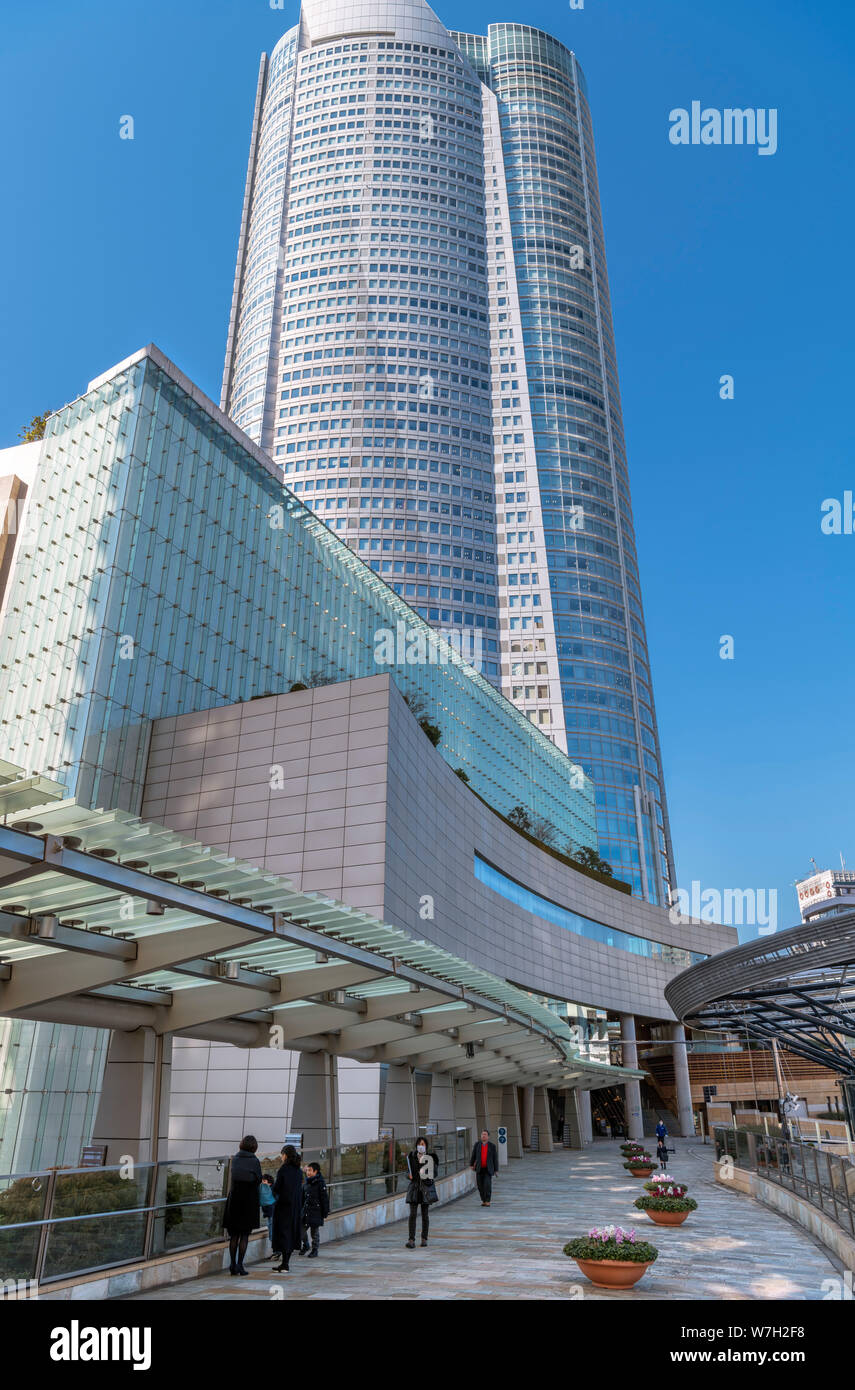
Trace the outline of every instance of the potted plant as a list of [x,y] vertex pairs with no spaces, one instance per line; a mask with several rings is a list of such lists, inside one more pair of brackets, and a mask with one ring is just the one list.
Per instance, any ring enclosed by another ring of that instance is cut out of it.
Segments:
[[601,1228],[593,1227],[586,1236],[571,1240],[564,1248],[563,1254],[575,1260],[582,1274],[598,1287],[612,1289],[626,1289],[635,1285],[658,1256],[658,1250],[653,1245],[637,1239],[635,1231],[609,1225]]
[[643,1152],[630,1155],[623,1166],[635,1177],[649,1178],[655,1169],[655,1161],[651,1155]]
[[677,1185],[647,1184],[648,1192],[635,1200],[634,1205],[640,1210],[645,1211],[650,1219],[656,1224],[666,1226],[680,1226],[692,1211],[696,1210],[698,1203],[693,1199],[685,1196],[685,1188]]

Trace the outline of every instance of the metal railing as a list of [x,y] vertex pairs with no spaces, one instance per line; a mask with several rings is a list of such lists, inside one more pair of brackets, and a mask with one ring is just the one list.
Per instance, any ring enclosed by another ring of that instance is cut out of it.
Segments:
[[835,1153],[811,1143],[727,1126],[715,1125],[713,1129],[717,1161],[730,1156],[738,1167],[745,1168],[800,1195],[820,1209],[848,1234],[855,1237],[855,1160],[845,1155]]
[[[206,1159],[77,1169],[62,1169],[0,1177],[0,1281],[32,1281],[39,1285],[208,1245],[223,1238],[223,1215],[230,1182],[231,1155]],[[303,1151],[302,1162],[317,1160],[328,1184],[331,1213],[363,1205],[405,1190],[408,1180],[405,1166],[406,1154],[416,1145],[414,1137]],[[468,1128],[428,1137],[428,1147],[436,1153],[439,1179],[466,1167],[471,1147]],[[263,1172],[276,1173],[280,1162],[279,1155],[259,1155]]]

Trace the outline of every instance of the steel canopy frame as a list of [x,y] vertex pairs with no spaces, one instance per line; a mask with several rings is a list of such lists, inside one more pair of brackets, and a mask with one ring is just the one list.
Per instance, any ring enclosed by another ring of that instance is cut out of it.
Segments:
[[709,1030],[744,1031],[764,1046],[776,1039],[793,1052],[851,1079],[855,1078],[855,912],[848,912],[802,924],[760,941],[754,941],[709,958],[676,976],[665,988],[665,996],[677,1017],[692,1028]]
[[589,1063],[576,1053],[568,1026],[523,991],[440,948],[322,895],[297,892],[287,880],[122,811],[90,811],[69,800],[54,801],[12,816],[0,828],[0,1015],[129,1030],[145,1025],[156,1032],[214,1038],[244,1046],[276,1046],[354,1056],[363,1061],[429,1062],[434,1053],[446,1072],[524,1084],[550,1076],[554,1085],[619,1083],[644,1073]]

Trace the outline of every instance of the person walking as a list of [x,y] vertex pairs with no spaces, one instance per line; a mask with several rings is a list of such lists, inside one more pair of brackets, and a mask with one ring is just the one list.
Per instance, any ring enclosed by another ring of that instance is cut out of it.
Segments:
[[668,1159],[668,1151],[665,1139],[664,1137],[657,1140],[657,1156],[662,1170],[667,1169]]
[[664,1142],[667,1138],[667,1129],[665,1124],[661,1118],[660,1118],[657,1123],[655,1131],[656,1137],[658,1142]]
[[[302,1244],[300,1250],[300,1255],[308,1253],[309,1258],[317,1257],[319,1252],[319,1230],[330,1210],[329,1198],[326,1183],[319,1166],[316,1162],[309,1162],[306,1167],[302,1223]],[[311,1236],[311,1250],[309,1246],[309,1236]]]
[[238,1153],[232,1158],[230,1168],[230,1185],[224,1212],[223,1224],[229,1236],[230,1276],[249,1275],[243,1264],[249,1236],[260,1224],[260,1211],[259,1194],[262,1178],[262,1170],[256,1155],[258,1145],[254,1135],[247,1135],[241,1140]]
[[283,1161],[276,1175],[273,1191],[276,1201],[273,1223],[273,1247],[280,1257],[280,1265],[274,1266],[275,1272],[288,1272],[290,1257],[294,1250],[300,1247],[302,1230],[303,1181],[299,1155],[293,1145],[287,1145],[282,1149]]
[[498,1153],[496,1145],[491,1142],[489,1131],[485,1129],[481,1133],[480,1141],[476,1142],[473,1148],[470,1160],[470,1167],[476,1172],[476,1181],[481,1200],[482,1208],[491,1206],[492,1180],[498,1169]]
[[421,1209],[421,1248],[427,1247],[429,1228],[429,1207],[438,1201],[435,1183],[438,1161],[435,1152],[428,1151],[425,1138],[421,1137],[417,1141],[416,1148],[407,1155],[406,1166],[409,1179],[409,1183],[405,1200],[409,1207],[409,1230],[406,1248],[411,1249],[415,1248],[415,1237],[417,1210]]
[[[276,1200],[273,1191],[273,1177],[269,1174],[263,1174],[260,1189],[260,1195],[261,1217],[267,1224],[270,1243],[273,1248],[273,1217]],[[271,1258],[277,1258],[277,1252],[273,1251]]]

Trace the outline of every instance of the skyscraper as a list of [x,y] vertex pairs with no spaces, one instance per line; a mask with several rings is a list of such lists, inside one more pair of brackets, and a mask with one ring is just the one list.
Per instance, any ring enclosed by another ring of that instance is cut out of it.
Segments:
[[283,468],[286,483],[430,623],[476,637],[484,674],[596,781],[601,852],[636,892],[654,902],[667,901],[674,872],[634,538],[591,122],[583,76],[573,53],[552,36],[519,24],[490,25],[487,37],[447,31],[423,0],[304,0],[299,20],[260,66],[221,406]]

